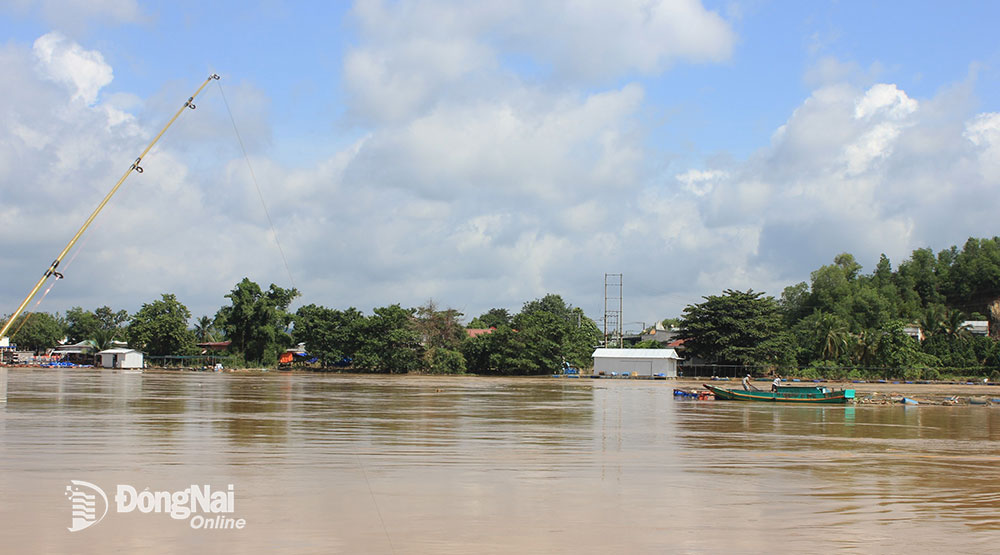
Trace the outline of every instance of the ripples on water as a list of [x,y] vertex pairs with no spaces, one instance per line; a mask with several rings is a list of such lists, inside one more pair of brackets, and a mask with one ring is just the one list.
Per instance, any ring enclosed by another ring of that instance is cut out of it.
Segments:
[[[9,552],[138,550],[157,552],[229,550],[243,552],[665,552],[769,551],[806,552],[852,549],[868,552],[990,551],[1000,535],[1000,407],[797,407],[674,400],[670,383],[641,381],[459,378],[277,374],[125,373],[72,370],[9,370],[8,406],[0,409],[3,544]],[[198,531],[165,515],[113,513],[93,528],[70,534],[68,503],[62,492],[71,478],[113,488],[118,483],[174,491],[194,484],[235,485],[238,515],[247,520],[247,529]]]

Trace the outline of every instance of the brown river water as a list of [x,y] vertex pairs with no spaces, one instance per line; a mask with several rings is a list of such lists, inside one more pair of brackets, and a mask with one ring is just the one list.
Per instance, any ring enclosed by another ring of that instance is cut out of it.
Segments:
[[[1000,406],[851,406],[809,407],[674,399],[674,382],[588,379],[372,376],[283,373],[253,374],[101,371],[70,369],[7,369],[8,402],[0,407],[0,552],[9,553],[496,553],[939,552],[995,553],[1000,545]],[[95,506],[76,531],[70,481],[86,482]],[[225,499],[211,508],[177,494],[193,486]],[[124,507],[115,497],[124,485]]]

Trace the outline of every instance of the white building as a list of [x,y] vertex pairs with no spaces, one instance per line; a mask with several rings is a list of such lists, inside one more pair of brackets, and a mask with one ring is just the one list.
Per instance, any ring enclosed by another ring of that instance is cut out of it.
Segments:
[[102,351],[97,353],[101,358],[101,367],[106,368],[118,368],[122,369],[137,368],[143,368],[143,353],[132,349],[122,348],[115,348]]
[[593,375],[605,375],[609,376],[613,373],[620,375],[627,372],[632,376],[651,376],[663,373],[666,377],[677,377],[677,361],[681,359],[674,349],[623,349],[597,348],[593,354],[594,364]]
[[963,322],[963,327],[969,330],[974,335],[989,336],[989,321],[984,321],[968,320]]

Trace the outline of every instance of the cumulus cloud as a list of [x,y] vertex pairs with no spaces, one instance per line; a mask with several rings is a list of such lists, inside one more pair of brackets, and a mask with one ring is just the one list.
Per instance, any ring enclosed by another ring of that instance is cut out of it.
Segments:
[[358,117],[379,122],[395,122],[430,110],[439,105],[494,97],[520,82],[526,65],[572,84],[600,82],[632,73],[659,74],[678,62],[716,62],[729,58],[736,37],[727,22],[716,13],[706,10],[697,0],[653,1],[545,2],[511,1],[456,4],[439,0],[405,0],[388,5],[380,0],[359,1],[354,10],[365,40],[346,55],[344,66],[345,81],[352,98],[352,112]]
[[[688,250],[688,255],[706,266],[692,280],[719,289],[732,286],[763,288],[774,294],[793,281],[807,279],[809,271],[832,260],[838,252],[852,251],[861,261],[873,265],[883,251],[898,263],[919,246],[941,247],[962,243],[967,236],[992,234],[992,212],[998,210],[1000,116],[982,113],[948,126],[940,125],[956,113],[945,97],[919,103],[893,84],[879,83],[862,90],[841,82],[815,90],[775,133],[771,143],[734,169],[720,170],[692,170],[675,176],[681,188],[663,201],[686,207],[694,216],[686,216],[688,230],[709,239],[729,236],[733,243],[712,245],[710,258]],[[716,259],[722,255],[726,261],[721,270]],[[709,182],[711,187],[691,186]]]
[[532,8],[532,16],[519,18],[519,24],[511,28],[512,38],[554,66],[558,74],[575,78],[600,79],[631,71],[649,74],[662,72],[678,61],[701,62],[718,62],[729,58],[736,37],[727,22],[718,13],[706,10],[698,0],[620,1],[605,2],[530,2],[521,5]]
[[1000,183],[1000,113],[985,113],[978,115],[967,122],[963,136],[975,147],[980,170],[983,179],[989,183]]
[[910,98],[893,84],[885,84],[879,83],[868,89],[862,97],[856,101],[855,114],[856,119],[870,118],[877,114],[884,114],[889,118],[897,120],[907,117],[918,109],[918,102]]
[[112,68],[106,64],[100,52],[86,50],[57,32],[51,32],[38,38],[34,43],[33,52],[40,63],[38,68],[44,76],[72,88],[74,101],[78,99],[92,105],[96,102],[98,91],[113,80]]
[[711,193],[714,184],[719,181],[728,177],[728,172],[721,170],[702,170],[692,169],[675,176],[678,181],[683,185],[685,190],[699,197]]

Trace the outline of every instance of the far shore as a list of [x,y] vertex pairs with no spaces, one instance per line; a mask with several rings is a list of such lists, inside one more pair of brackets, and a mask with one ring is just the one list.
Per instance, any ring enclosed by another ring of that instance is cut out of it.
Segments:
[[[957,397],[960,402],[966,402],[970,399],[1000,399],[1000,383],[947,383],[941,382],[919,383],[892,382],[882,383],[871,382],[857,383],[850,381],[828,381],[818,384],[833,389],[854,389],[858,403],[874,400],[889,400],[901,397],[911,398],[919,401],[924,400],[939,404],[952,397]],[[695,380],[688,378],[681,378],[671,382],[675,387],[682,388],[703,389],[703,384],[707,383],[731,389],[741,389],[740,380],[713,381],[709,379]],[[812,385],[811,380],[801,382],[784,382],[793,385]],[[763,382],[753,382],[757,387],[766,390],[769,385]]]

